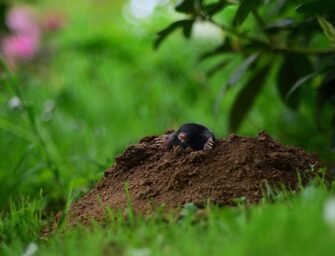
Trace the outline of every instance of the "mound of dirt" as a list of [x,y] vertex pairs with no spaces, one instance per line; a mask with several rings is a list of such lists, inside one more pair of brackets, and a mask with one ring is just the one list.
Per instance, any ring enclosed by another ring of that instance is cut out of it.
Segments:
[[105,206],[123,210],[127,207],[127,197],[125,191],[125,183],[127,183],[132,204],[135,211],[144,213],[152,210],[159,205],[163,204],[167,209],[172,209],[189,202],[199,205],[209,201],[216,204],[225,205],[234,205],[238,198],[244,197],[248,203],[256,203],[260,201],[263,195],[265,185],[276,186],[283,184],[294,191],[298,189],[298,173],[304,185],[315,175],[311,172],[307,171],[311,165],[319,164],[317,157],[307,153],[299,148],[282,145],[263,132],[255,138],[243,137],[232,135],[225,139],[217,141],[215,147],[209,151],[193,151],[189,149],[184,150],[178,147],[170,150],[155,145],[154,140],[156,136],[142,138],[139,144],[130,145],[123,154],[116,158],[116,163],[109,169],[105,171],[105,177],[90,192],[73,204],[69,212],[69,221],[73,224],[77,222],[85,223],[92,219],[103,219]]

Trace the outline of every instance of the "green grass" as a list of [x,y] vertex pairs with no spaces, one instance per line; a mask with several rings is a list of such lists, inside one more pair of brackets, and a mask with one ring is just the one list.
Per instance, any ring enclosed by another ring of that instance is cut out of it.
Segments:
[[210,206],[201,210],[196,210],[190,207],[184,209],[182,217],[178,217],[174,214],[164,215],[158,213],[154,216],[129,218],[117,213],[109,215],[104,225],[93,224],[89,227],[81,227],[62,229],[57,231],[47,238],[40,237],[39,230],[47,222],[41,215],[41,206],[43,199],[33,201],[25,200],[18,205],[12,205],[8,213],[2,217],[0,224],[1,255],[17,255],[22,254],[30,243],[35,243],[38,248],[37,255],[270,255],[333,255],[335,236],[335,229],[327,224],[324,218],[324,202],[334,194],[335,189],[327,190],[319,185],[311,185],[295,195],[285,192],[279,193],[272,203],[265,201],[259,205],[248,205],[242,204],[235,208],[225,207],[221,208]]
[[[111,220],[103,227],[96,225],[91,229],[83,227],[57,232],[47,239],[40,237],[40,229],[52,220],[54,214],[72,200],[87,192],[102,175],[104,170],[113,164],[115,155],[119,154],[131,143],[135,143],[143,136],[161,133],[169,128],[176,128],[182,123],[190,121],[203,123],[212,128],[218,137],[228,136],[227,118],[233,98],[241,87],[237,86],[230,91],[220,104],[218,115],[213,114],[213,106],[223,82],[232,70],[237,60],[230,62],[227,70],[210,79],[206,79],[205,72],[218,58],[197,64],[196,55],[216,43],[209,40],[198,39],[188,43],[177,33],[163,44],[159,51],[153,51],[151,46],[155,32],[173,20],[164,10],[158,11],[150,21],[128,23],[122,16],[123,1],[34,1],[39,12],[49,8],[54,8],[64,11],[67,17],[67,27],[44,40],[51,50],[51,58],[43,58],[22,66],[13,73],[16,83],[0,77],[0,205],[1,214],[0,227],[0,255],[21,255],[30,243],[36,243],[38,247],[37,255],[109,255],[184,255],[225,254],[229,255],[310,254],[331,254],[335,231],[326,225],[322,217],[324,201],[335,193],[316,186],[309,187],[293,197],[282,194],[285,200],[278,198],[275,203],[266,203],[256,206],[220,209],[213,207],[206,209],[207,218],[194,220],[196,213],[181,220],[154,217],[129,222],[120,217]],[[328,135],[318,133],[313,118],[312,95],[306,94],[306,103],[302,104],[300,114],[292,113],[281,104],[271,78],[240,130],[240,134],[253,136],[264,129],[284,143],[302,146],[308,150],[320,153],[323,159],[332,159],[333,155],[327,148]],[[18,87],[30,110],[16,111],[8,107],[8,101],[17,94]],[[55,104],[55,108],[48,112],[46,105],[51,99]]]

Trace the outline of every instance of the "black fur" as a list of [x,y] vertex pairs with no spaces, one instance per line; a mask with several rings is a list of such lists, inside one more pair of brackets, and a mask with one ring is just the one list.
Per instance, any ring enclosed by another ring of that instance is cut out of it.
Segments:
[[[213,133],[206,127],[202,125],[193,123],[186,123],[181,126],[178,130],[170,135],[171,136],[167,143],[168,147],[171,148],[174,146],[180,146],[185,149],[185,148],[190,147],[194,150],[203,150],[205,144],[210,137],[212,137],[212,138],[215,143],[215,137]],[[181,133],[182,133],[186,134],[186,138],[185,142],[180,141],[177,136]]]

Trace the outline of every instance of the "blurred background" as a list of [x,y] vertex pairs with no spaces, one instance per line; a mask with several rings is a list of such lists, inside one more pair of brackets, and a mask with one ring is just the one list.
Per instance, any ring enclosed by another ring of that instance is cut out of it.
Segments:
[[[185,122],[198,122],[210,127],[219,138],[225,138],[231,131],[228,118],[231,110],[241,86],[235,86],[222,97],[222,87],[242,58],[229,56],[229,65],[213,75],[207,75],[218,57],[199,62],[199,54],[221,45],[224,36],[219,28],[205,22],[197,22],[193,26],[191,40],[185,40],[181,31],[174,33],[165,40],[158,50],[154,50],[153,45],[157,32],[185,15],[174,10],[175,1],[143,0],[86,0],[68,1],[36,0],[31,1],[2,1],[0,5],[1,28],[0,33],[2,65],[0,71],[0,208],[5,209],[10,201],[29,196],[33,198],[42,196],[47,198],[47,209],[51,211],[61,209],[64,205],[69,188],[76,198],[87,191],[103,176],[103,171],[113,164],[115,156],[121,153],[129,144],[138,142],[141,137],[160,134]],[[294,111],[283,102],[274,81],[279,72],[272,72],[248,113],[236,132],[240,135],[254,136],[263,129],[283,143],[302,147],[308,151],[318,153],[324,162],[331,164],[333,153],[331,146],[331,129],[327,125],[321,130],[315,120],[315,92],[309,87],[301,88],[302,100]],[[325,124],[331,123],[332,111],[330,107],[323,114]],[[236,6],[226,9],[223,20],[234,15]]]

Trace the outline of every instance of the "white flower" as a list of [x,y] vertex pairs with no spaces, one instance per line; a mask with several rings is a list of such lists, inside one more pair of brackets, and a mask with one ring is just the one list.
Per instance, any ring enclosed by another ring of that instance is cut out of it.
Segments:
[[335,229],[335,197],[331,197],[325,202],[324,207],[323,214],[325,222],[330,226]]
[[159,5],[161,0],[131,0],[128,7],[131,14],[133,16],[136,18],[145,18],[149,16],[154,12],[155,8]]
[[8,103],[8,107],[13,110],[21,110],[23,109],[23,105],[19,97],[15,96],[11,98]]
[[27,248],[23,254],[21,255],[24,256],[32,256],[38,251],[38,247],[36,243],[32,242],[28,244]]
[[194,24],[192,31],[192,36],[196,38],[203,39],[211,39],[215,41],[221,41],[223,37],[223,34],[220,28],[219,28],[213,24],[207,21],[196,21]]

